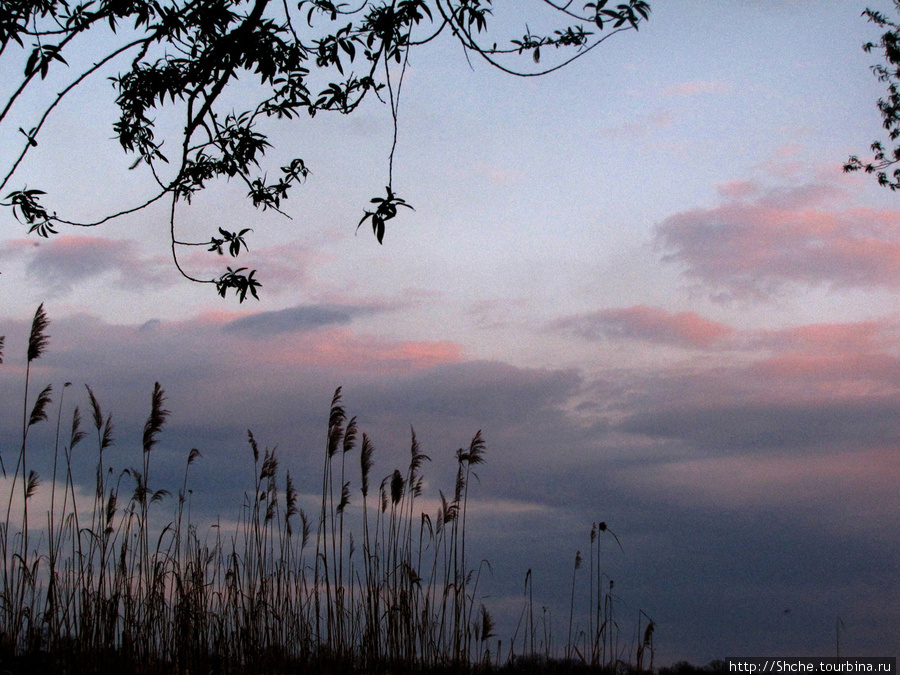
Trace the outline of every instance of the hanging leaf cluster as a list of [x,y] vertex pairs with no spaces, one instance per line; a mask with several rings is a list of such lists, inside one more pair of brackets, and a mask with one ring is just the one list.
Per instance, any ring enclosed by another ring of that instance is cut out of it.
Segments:
[[[177,254],[183,247],[202,246],[213,252],[240,255],[251,227],[221,228],[206,241],[183,241],[177,236],[176,208],[219,178],[242,185],[255,208],[282,213],[290,193],[310,175],[304,160],[298,157],[273,172],[262,167],[270,145],[267,120],[300,121],[325,113],[352,114],[370,94],[391,105],[395,139],[390,151],[386,197],[372,199],[375,210],[366,210],[360,224],[370,219],[377,242],[382,243],[387,225],[407,203],[393,192],[392,179],[399,92],[409,53],[445,34],[494,67],[516,75],[541,75],[570,63],[618,32],[635,29],[650,15],[644,0],[628,0],[613,8],[604,0],[587,3],[579,13],[570,2],[523,0],[511,9],[527,22],[529,13],[549,9],[561,21],[558,29],[541,36],[531,32],[502,44],[490,35],[494,10],[511,8],[491,0],[359,0],[353,4],[320,0],[18,0],[0,3],[0,64],[8,92],[0,103],[0,126],[10,124],[10,111],[52,74],[59,72],[68,83],[43,92],[49,101],[27,130],[18,128],[23,137],[20,153],[1,159],[9,165],[0,179],[1,202],[31,232],[47,238],[64,226],[91,227],[145,208],[163,198],[171,201],[169,229],[174,263],[181,274],[194,281],[214,284],[221,296],[232,288],[240,301],[262,286],[246,268],[230,269],[217,279],[198,279],[183,268]],[[124,152],[135,156],[131,169],[143,170],[156,189],[150,198],[90,222],[70,220],[40,202],[45,192],[29,186],[11,186],[49,118],[60,110],[62,101],[87,80],[107,76],[113,87],[117,118],[111,131]],[[573,51],[544,70],[519,70],[515,58],[527,52],[535,64],[549,48]],[[223,94],[239,80],[258,83],[244,110],[232,109],[234,98]],[[160,132],[154,121],[163,108],[175,110],[181,121],[178,134]],[[78,71],[68,63],[91,63]],[[93,49],[87,62],[82,55]]]
[[[878,43],[869,42],[863,45],[863,49],[867,54],[878,48],[883,52],[884,62],[871,67],[878,80],[887,84],[887,95],[878,101],[877,106],[882,117],[883,126],[891,142],[897,142],[900,137],[900,23],[893,21],[884,13],[867,8],[862,14],[872,23],[885,30]],[[850,156],[843,167],[845,172],[863,171],[875,175],[879,184],[894,190],[900,189],[900,168],[890,169],[900,162],[900,142],[892,148],[887,148],[880,140],[871,143],[872,159],[862,160],[856,155]],[[900,15],[900,0],[894,0],[894,8]]]

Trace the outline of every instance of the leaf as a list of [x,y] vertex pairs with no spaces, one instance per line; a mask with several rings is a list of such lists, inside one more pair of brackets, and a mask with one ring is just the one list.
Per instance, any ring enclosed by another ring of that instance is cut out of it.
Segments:
[[248,292],[258,300],[257,288],[259,288],[263,285],[253,277],[256,271],[252,269],[248,276],[241,273],[247,268],[240,268],[233,270],[228,266],[228,272],[224,274],[215,282],[218,292],[221,297],[226,297],[228,289],[234,289],[241,303],[245,300]]
[[34,137],[35,129],[32,129],[31,132],[26,132],[23,128],[19,127],[19,131],[24,135],[25,135],[29,145],[32,147],[37,147],[38,144]]
[[386,186],[386,198],[372,198],[370,202],[378,205],[376,211],[365,211],[363,216],[357,226],[357,230],[367,219],[371,218],[373,231],[379,244],[382,244],[385,230],[385,223],[396,216],[398,211],[396,207],[401,206],[414,210],[412,206],[406,203],[403,199],[396,196],[393,192],[390,186]]

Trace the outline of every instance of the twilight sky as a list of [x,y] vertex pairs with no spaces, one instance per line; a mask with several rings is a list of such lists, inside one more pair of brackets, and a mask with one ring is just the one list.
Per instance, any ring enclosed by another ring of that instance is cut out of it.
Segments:
[[[564,642],[574,553],[587,551],[591,523],[603,520],[619,535],[623,550],[607,541],[605,568],[616,583],[622,644],[630,646],[639,609],[657,621],[657,663],[758,655],[833,655],[836,617],[842,618],[842,654],[885,656],[900,653],[900,490],[900,197],[840,168],[849,154],[863,154],[882,129],[875,102],[883,92],[860,45],[879,33],[859,15],[866,6],[889,10],[891,2],[846,0],[657,1],[640,32],[617,36],[576,64],[545,78],[513,79],[465,57],[449,40],[412,55],[403,90],[393,187],[416,208],[389,223],[383,247],[357,223],[370,198],[384,192],[391,135],[389,108],[374,101],[348,118],[321,116],[276,130],[272,162],[301,155],[313,173],[286,203],[293,220],[253,210],[239,185],[216,185],[178,213],[182,236],[206,238],[219,226],[254,229],[239,264],[259,268],[263,299],[239,304],[178,276],[168,256],[167,212],[163,205],[86,232],[65,230],[50,240],[25,237],[25,228],[4,210],[0,255],[0,333],[7,336],[0,376],[0,452],[9,457],[19,428],[25,349],[31,316],[42,301],[52,321],[50,350],[33,372],[37,384],[73,382],[65,406],[86,405],[85,382],[117,422],[118,469],[134,463],[154,381],[163,384],[172,414],[156,455],[157,479],[174,488],[190,447],[203,451],[193,483],[197,513],[236,519],[252,466],[245,440],[247,428],[315,495],[331,393],[337,388],[377,447],[374,476],[386,475],[407,462],[410,424],[429,455],[427,497],[452,490],[454,451],[482,429],[488,459],[474,492],[473,549],[494,567],[484,590],[508,641],[518,616],[525,573],[533,568],[535,599],[552,615],[555,644]],[[112,89],[102,80],[66,105],[10,189],[40,186],[52,208],[85,219],[137,201],[153,188],[112,140]],[[37,110],[39,101],[25,101],[0,140],[0,157],[8,158]],[[212,277],[234,262],[199,252],[182,257],[189,270]]]

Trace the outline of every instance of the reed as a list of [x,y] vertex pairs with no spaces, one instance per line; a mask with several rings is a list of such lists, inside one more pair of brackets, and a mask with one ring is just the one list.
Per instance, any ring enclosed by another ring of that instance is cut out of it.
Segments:
[[[33,321],[26,362],[21,445],[7,481],[6,518],[0,525],[0,669],[23,673],[34,665],[71,672],[108,672],[122,669],[145,672],[469,672],[510,667],[523,658],[552,659],[552,620],[545,607],[541,624],[543,639],[536,640],[531,570],[526,577],[521,652],[517,653],[518,628],[503,664],[494,619],[479,595],[479,580],[491,563],[470,564],[467,531],[468,500],[478,466],[485,461],[486,444],[480,430],[456,455],[456,478],[448,499],[439,489],[440,508],[432,515],[419,508],[428,458],[411,428],[408,465],[383,477],[372,500],[375,445],[346,412],[339,387],[332,398],[324,442],[318,513],[305,513],[290,472],[280,473],[277,448],[262,447],[250,430],[247,435],[252,472],[233,533],[216,523],[205,536],[191,514],[190,472],[203,455],[195,448],[188,453],[176,495],[156,485],[153,456],[168,417],[164,390],[155,383],[142,436],[140,463],[116,473],[107,455],[115,447],[114,425],[90,387],[86,387],[91,433],[85,432],[79,407],[73,408],[68,434],[62,434],[67,382],[57,402],[49,507],[39,526],[30,505],[40,480],[31,468],[30,429],[49,422],[53,389],[49,384],[31,401],[31,364],[47,350],[49,321],[40,306]],[[565,658],[584,667],[616,669],[621,653],[610,629],[614,622],[611,588],[600,593],[599,534],[613,535],[602,522],[591,530],[589,633],[573,629],[577,584],[574,570]],[[86,498],[72,477],[75,451],[95,453],[94,491]],[[652,649],[653,622],[648,621],[636,656],[639,669]]]

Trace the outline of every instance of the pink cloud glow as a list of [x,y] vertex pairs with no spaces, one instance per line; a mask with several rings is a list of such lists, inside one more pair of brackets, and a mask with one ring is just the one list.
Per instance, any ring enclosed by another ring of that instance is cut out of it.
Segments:
[[759,339],[758,344],[766,345],[774,351],[771,355],[756,362],[750,369],[754,375],[769,383],[776,390],[788,391],[796,395],[829,397],[854,397],[893,393],[900,384],[900,359],[896,352],[895,325],[887,321],[864,321],[853,323],[817,324],[801,326],[765,333]]
[[207,340],[209,349],[223,353],[236,352],[241,354],[240,370],[283,370],[301,366],[336,367],[375,373],[391,372],[395,370],[423,369],[446,363],[456,363],[463,360],[463,350],[461,344],[450,341],[401,341],[359,334],[349,327],[326,325],[318,328],[267,334],[261,340],[251,333],[227,333],[225,329],[236,320],[247,316],[231,311],[214,311],[186,321],[157,324],[152,327],[153,341],[157,343],[160,337],[175,344],[193,343],[201,338]]
[[781,290],[786,284],[797,283],[812,285],[824,284],[835,288],[900,287],[900,212],[857,207],[847,208],[835,205],[842,192],[831,184],[813,184],[791,189],[771,189],[762,191],[750,182],[732,182],[718,188],[726,203],[713,208],[692,210],[669,217],[657,227],[657,242],[666,253],[663,260],[684,264],[686,274],[715,289],[718,298],[765,297]]
[[397,342],[353,334],[347,329],[337,329],[312,335],[291,344],[279,345],[280,340],[272,340],[259,356],[266,361],[288,364],[306,364],[320,366],[340,367],[377,373],[384,373],[397,370],[422,369],[445,363],[454,363],[462,360],[462,347],[457,343],[446,341],[423,342],[407,341]]
[[731,336],[735,331],[727,325],[712,321],[692,312],[669,312],[663,309],[638,305],[625,308],[608,309],[563,319],[554,324],[559,328],[567,329],[589,339],[596,339],[600,337],[643,340],[656,343],[693,348],[708,347]]

